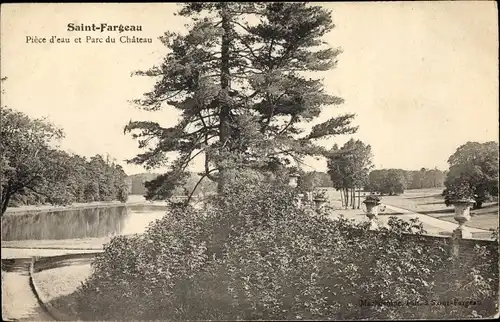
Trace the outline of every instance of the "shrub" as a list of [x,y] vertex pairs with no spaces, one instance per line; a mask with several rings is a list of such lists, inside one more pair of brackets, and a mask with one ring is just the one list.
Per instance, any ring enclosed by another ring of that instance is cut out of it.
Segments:
[[[114,238],[94,263],[94,273],[79,290],[78,296],[82,318],[106,320],[137,319],[208,320],[299,319],[350,319],[445,318],[488,316],[495,312],[494,295],[498,290],[498,255],[494,247],[476,246],[465,250],[469,257],[458,260],[452,254],[448,239],[424,237],[422,225],[416,219],[408,223],[392,217],[388,227],[375,232],[367,231],[367,222],[357,224],[344,218],[332,220],[324,216],[311,216],[295,205],[296,194],[287,184],[251,179],[252,184],[243,180],[233,180],[212,202],[212,206],[203,212],[187,207],[175,207],[163,218],[152,224],[142,236]],[[444,303],[455,299],[473,299],[479,302],[471,306]]]
[[442,194],[443,195],[445,200],[445,204],[447,207],[451,206],[453,201],[455,200],[470,199],[474,198],[478,201],[477,196],[474,195],[474,191],[473,190],[468,184],[464,183],[461,183],[444,190]]

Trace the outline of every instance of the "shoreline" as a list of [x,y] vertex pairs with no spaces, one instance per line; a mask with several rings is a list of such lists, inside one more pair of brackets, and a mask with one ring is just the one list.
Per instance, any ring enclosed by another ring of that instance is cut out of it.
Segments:
[[75,203],[71,205],[64,206],[44,205],[33,205],[7,208],[7,209],[3,216],[10,215],[16,215],[33,214],[43,212],[55,212],[72,210],[76,210],[98,208],[105,208],[121,206],[133,206],[137,205],[154,206],[168,206],[165,202],[158,201],[152,202],[143,200],[141,201],[129,201],[125,202],[115,201],[103,201],[87,203]]
[[48,239],[40,240],[12,240],[8,241],[2,240],[2,249],[10,248],[11,249],[69,249],[73,250],[74,249],[78,250],[85,249],[102,249],[103,245],[111,240],[112,236],[106,237],[94,237],[74,239],[66,239],[52,240]]

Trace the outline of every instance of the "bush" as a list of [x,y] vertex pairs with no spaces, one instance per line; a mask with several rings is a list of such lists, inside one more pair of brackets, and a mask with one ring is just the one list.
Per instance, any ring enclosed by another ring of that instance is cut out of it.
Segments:
[[[494,247],[481,246],[467,249],[468,257],[459,261],[452,256],[446,238],[430,238],[420,235],[424,230],[418,221],[406,222],[391,217],[388,227],[376,232],[367,231],[367,223],[356,224],[343,218],[333,220],[320,216],[309,216],[295,205],[295,192],[284,183],[260,182],[253,177],[251,185],[243,180],[233,180],[219,196],[212,199],[212,206],[203,212],[187,207],[174,207],[164,218],[153,223],[142,236],[114,238],[94,263],[94,273],[78,291],[79,310],[83,319],[115,320],[130,319],[152,320],[157,319],[186,320],[320,319],[374,319],[445,318],[488,316],[495,313],[494,296],[498,290],[498,255]],[[478,305],[446,305],[455,298],[479,301]]]

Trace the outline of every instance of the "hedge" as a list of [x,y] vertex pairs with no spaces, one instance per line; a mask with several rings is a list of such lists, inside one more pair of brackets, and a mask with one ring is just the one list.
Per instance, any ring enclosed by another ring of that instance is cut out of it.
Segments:
[[421,222],[405,222],[392,217],[388,227],[375,232],[367,231],[367,223],[358,224],[343,218],[332,220],[324,216],[312,216],[296,206],[294,190],[273,181],[250,185],[237,180],[228,189],[212,200],[211,206],[202,211],[189,207],[174,207],[163,218],[151,224],[144,234],[130,237],[114,237],[94,262],[92,275],[77,292],[80,318],[91,320],[192,320],[319,319],[323,320],[465,318],[493,316],[497,312],[498,286],[498,243],[461,242],[459,256],[454,255],[452,239],[424,237]]

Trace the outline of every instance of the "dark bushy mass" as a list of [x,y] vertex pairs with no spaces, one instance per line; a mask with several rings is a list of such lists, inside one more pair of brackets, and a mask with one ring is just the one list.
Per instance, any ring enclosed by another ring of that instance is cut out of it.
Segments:
[[[188,207],[174,207],[161,219],[152,224],[143,235],[115,237],[93,263],[93,273],[77,292],[80,318],[96,320],[243,320],[266,319],[334,319],[457,318],[493,315],[496,311],[495,302],[498,289],[498,253],[495,247],[477,245],[467,248],[467,257],[457,260],[452,254],[446,238],[431,238],[420,235],[423,227],[417,222],[406,222],[392,218],[389,227],[376,232],[367,231],[366,224],[355,224],[344,219],[333,220],[320,216],[311,216],[295,206],[295,192],[285,184],[251,176],[252,184],[235,175],[235,179],[219,196],[215,196],[207,210],[201,211]],[[472,305],[451,305],[459,301],[472,300]]]

